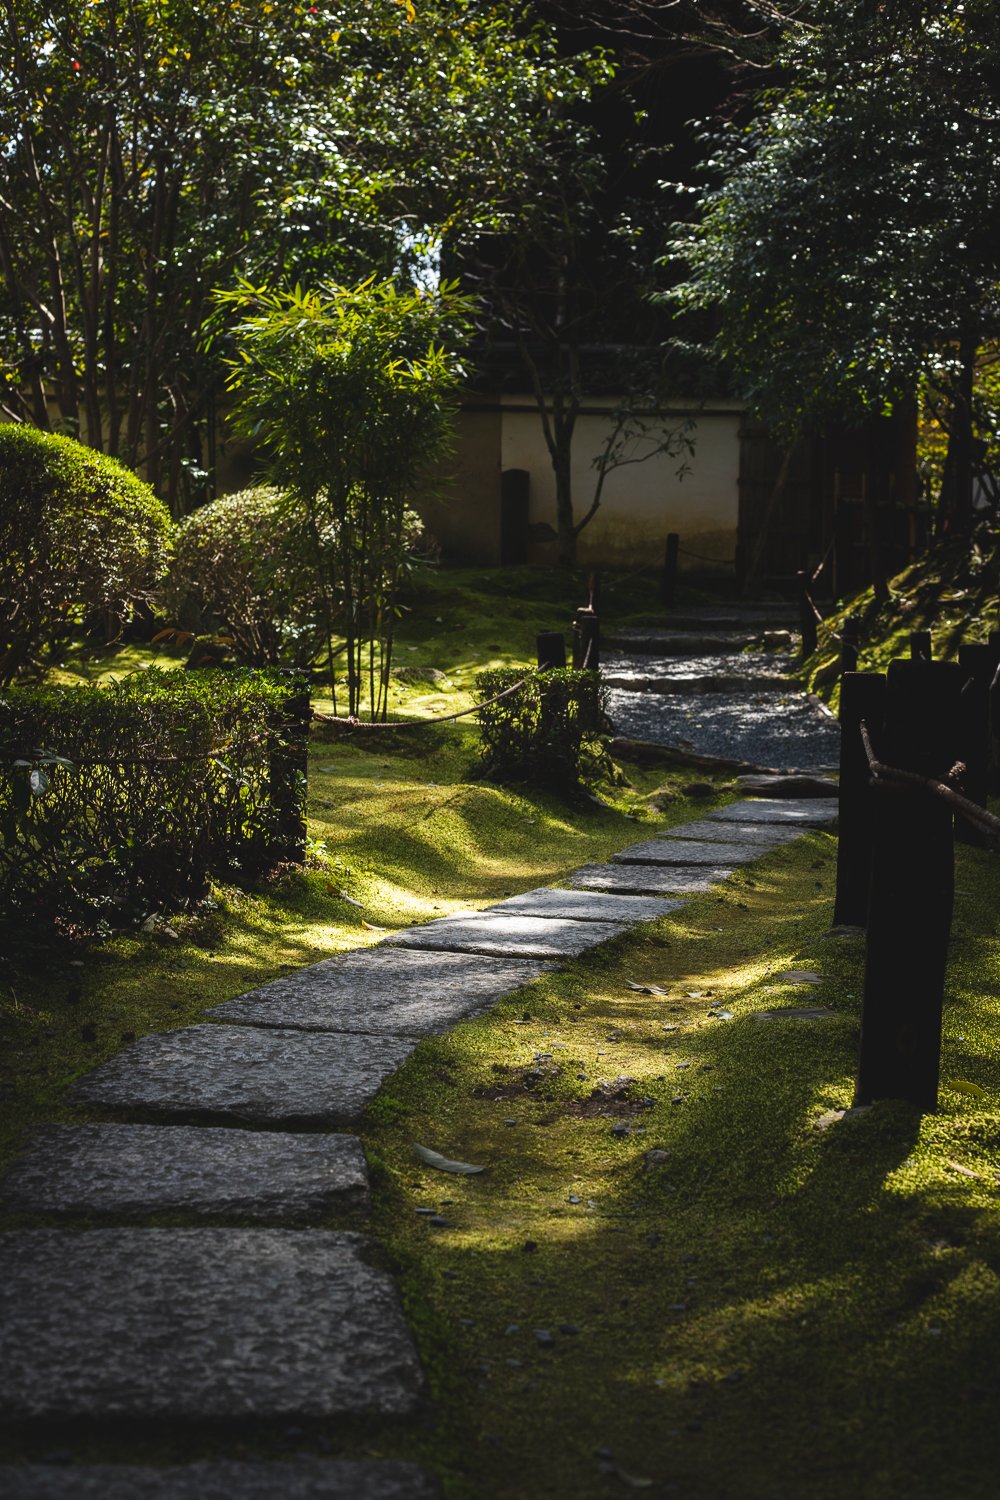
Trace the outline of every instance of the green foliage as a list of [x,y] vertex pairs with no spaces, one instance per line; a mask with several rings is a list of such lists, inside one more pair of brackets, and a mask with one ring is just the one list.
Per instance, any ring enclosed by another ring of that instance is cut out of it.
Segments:
[[[481,753],[489,776],[499,781],[524,781],[556,788],[574,787],[581,779],[584,747],[606,730],[605,695],[597,672],[556,669],[530,676],[520,689],[480,709]],[[518,668],[496,668],[476,674],[476,690],[485,701],[514,688],[524,675]]]
[[242,274],[256,280],[360,276],[372,267],[415,269],[424,238],[473,236],[498,224],[524,196],[524,168],[551,118],[578,89],[578,66],[559,60],[552,38],[524,24],[519,6],[490,0],[317,0],[316,4],[218,0],[67,0],[55,9],[35,0],[10,0],[0,11],[0,161],[0,395],[9,413],[47,428],[53,403],[61,426],[147,472],[180,512],[202,497],[220,368],[199,338],[214,288]]
[[340,628],[344,637],[348,713],[358,713],[365,684],[373,717],[386,710],[397,593],[407,559],[408,498],[450,442],[453,400],[463,367],[446,345],[455,343],[467,329],[468,302],[445,285],[436,292],[405,292],[370,278],[356,287],[284,292],[242,284],[237,291],[218,295],[221,308],[238,307],[245,315],[235,332],[240,356],[231,362],[230,388],[236,395],[239,422],[266,446],[273,480],[289,493],[304,520],[320,585],[332,665],[334,636]]
[[290,501],[274,488],[260,486],[229,495],[196,510],[178,525],[169,572],[158,594],[171,617],[189,624],[191,612],[197,612],[199,628],[210,620],[233,639],[235,654],[243,664],[256,667],[286,665],[305,667],[312,662],[323,640],[322,597],[304,516],[296,515]]
[[150,488],[117,462],[68,438],[52,436],[20,424],[1,424],[0,429],[0,683],[9,682],[93,611],[107,611],[124,618],[132,602],[147,597],[165,565],[171,526],[169,514]]
[[976,346],[1000,328],[1000,243],[994,226],[1000,194],[1000,151],[994,122],[1000,98],[997,17],[989,0],[924,0],[912,7],[872,6],[865,0],[812,0],[787,21],[779,59],[787,82],[758,97],[758,113],[751,123],[733,123],[713,143],[708,165],[719,184],[704,197],[698,222],[680,227],[673,254],[688,264],[688,278],[675,292],[683,306],[717,312],[720,350],[730,362],[741,392],[763,416],[792,428],[810,418],[863,417],[912,396],[919,376],[930,368],[957,383]]
[[203,893],[210,873],[232,878],[265,868],[280,837],[272,796],[269,750],[275,746],[275,723],[292,687],[275,677],[246,671],[183,672],[149,670],[103,688],[9,687],[0,701],[0,914],[13,923],[27,915],[87,932],[125,926],[163,906]]

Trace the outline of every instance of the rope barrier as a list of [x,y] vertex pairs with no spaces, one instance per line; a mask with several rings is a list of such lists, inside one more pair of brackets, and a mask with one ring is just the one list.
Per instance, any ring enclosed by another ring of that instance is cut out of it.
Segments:
[[313,720],[333,724],[343,728],[353,730],[397,732],[451,722],[473,714],[502,700],[523,688],[540,671],[536,667],[520,680],[493,697],[462,711],[432,718],[399,722],[387,722],[363,721],[355,717],[343,718],[313,710]]
[[[859,729],[873,781],[916,787],[947,802],[994,841],[995,847],[1000,848],[1000,819],[962,795],[946,783],[909,771],[887,765],[876,758],[867,722],[862,719]],[[960,779],[968,769],[959,761],[948,773],[949,779]]]

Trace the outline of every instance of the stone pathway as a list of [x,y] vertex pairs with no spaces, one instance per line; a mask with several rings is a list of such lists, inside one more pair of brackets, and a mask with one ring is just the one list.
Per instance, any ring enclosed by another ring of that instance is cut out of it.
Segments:
[[[57,1432],[85,1421],[113,1434],[136,1422],[168,1424],[175,1434],[187,1425],[370,1418],[392,1424],[422,1411],[424,1377],[391,1279],[364,1233],[328,1226],[340,1214],[363,1215],[369,1191],[361,1142],[350,1133],[378,1089],[420,1042],[489,1007],[536,977],[645,921],[659,920],[742,865],[835,816],[835,798],[804,801],[748,800],[623,850],[606,864],[578,869],[561,887],[534,890],[468,915],[450,916],[394,934],[380,945],[322,962],[214,1008],[209,1022],[145,1037],[77,1083],[71,1098],[108,1116],[106,1123],[42,1126],[0,1187],[0,1208],[49,1220],[52,1226],[0,1233],[0,1408],[9,1429],[37,1423]],[[0,1491],[11,1500],[429,1500],[441,1494],[435,1478],[407,1463],[329,1461],[198,1463],[175,1467],[31,1464],[0,1469]],[[171,1215],[179,1227],[142,1227],[155,1215]]]
[[[609,712],[621,735],[766,766],[813,768],[836,764],[839,753],[839,729],[835,721],[790,678],[796,641],[797,611],[790,606],[743,603],[700,608],[665,617],[663,629],[635,628],[607,639],[601,672],[609,693]],[[747,652],[748,645],[771,648]]]

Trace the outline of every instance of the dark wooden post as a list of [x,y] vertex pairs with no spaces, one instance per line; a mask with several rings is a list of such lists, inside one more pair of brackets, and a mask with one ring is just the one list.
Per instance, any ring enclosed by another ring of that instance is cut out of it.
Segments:
[[660,591],[660,600],[665,609],[674,609],[676,602],[679,545],[679,535],[671,532],[667,537]]
[[841,641],[839,657],[840,673],[856,672],[860,653],[860,641],[863,622],[861,616],[851,615],[844,622],[841,633]]
[[600,614],[601,602],[601,572],[594,571],[588,577],[588,608],[596,614]]
[[910,644],[911,660],[931,661],[933,656],[931,632],[926,630],[912,632],[909,638]]
[[801,655],[803,660],[813,655],[817,646],[817,623],[810,590],[810,576],[806,570],[798,570],[797,575],[801,646]]
[[[962,790],[969,799],[985,808],[988,794],[991,745],[990,720],[990,685],[993,674],[993,653],[988,645],[968,645],[959,648],[959,665],[964,680],[960,701],[958,736],[958,757],[967,767]],[[956,838],[966,844],[982,845],[987,842],[981,830],[958,813],[955,822]]]
[[537,663],[539,670],[548,670],[566,668],[566,645],[564,633],[559,632],[544,632],[536,636]]
[[277,815],[276,835],[271,850],[273,856],[285,862],[301,863],[305,860],[307,834],[306,806],[309,732],[312,716],[309,682],[297,673],[289,673],[289,692],[280,708],[271,736],[269,748],[269,775],[271,804]]
[[[885,1097],[903,1100],[924,1111],[936,1108],[944,982],[954,894],[953,818],[948,804],[917,788],[882,786],[874,788],[875,828],[860,1057],[855,1103],[866,1104]],[[877,752],[884,763],[941,779],[955,760],[955,732],[962,677],[957,665],[939,662],[893,661],[886,678],[884,731]]]
[[573,669],[599,670],[600,658],[599,619],[595,610],[583,608],[576,611],[573,626]]
[[873,843],[873,794],[867,756],[861,739],[860,724],[865,721],[877,742],[881,737],[886,679],[882,674],[866,674],[851,672],[842,677],[839,714],[841,727],[837,881],[833,920],[835,925],[867,926]]

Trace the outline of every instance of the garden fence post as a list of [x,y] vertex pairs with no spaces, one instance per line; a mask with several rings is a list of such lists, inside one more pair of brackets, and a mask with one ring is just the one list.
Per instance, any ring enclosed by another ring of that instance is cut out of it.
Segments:
[[278,711],[270,740],[269,759],[270,801],[276,813],[276,837],[271,852],[275,858],[288,863],[304,863],[307,837],[306,802],[309,734],[312,712],[308,682],[297,673],[289,673],[289,692]]
[[600,640],[598,615],[593,609],[581,608],[576,611],[573,626],[573,668],[579,670],[583,669],[597,671],[600,665]]
[[559,632],[543,632],[536,636],[537,665],[539,670],[548,670],[566,668],[566,645],[564,633]]
[[679,543],[680,539],[678,533],[669,533],[667,539],[660,588],[660,601],[665,609],[674,609],[676,602]]
[[837,876],[833,924],[865,927],[867,923],[873,846],[872,825],[874,796],[867,757],[860,733],[860,723],[865,721],[876,740],[881,734],[885,692],[885,676],[881,674],[851,672],[842,677],[839,713],[841,728]]
[[803,660],[812,656],[817,648],[817,623],[810,591],[810,577],[807,571],[800,569],[797,574],[800,630],[801,640],[801,655]]
[[[993,672],[993,655],[988,645],[968,645],[959,648],[959,664],[964,680],[960,700],[958,757],[967,768],[963,786],[964,795],[984,808],[988,797],[991,745],[990,720],[990,685]],[[982,831],[958,813],[955,823],[956,838],[964,843],[982,846],[988,842]]]
[[929,629],[916,632],[912,632],[909,638],[910,644],[911,660],[931,661],[933,659],[932,638]]
[[859,615],[850,615],[844,622],[841,633],[841,640],[839,656],[839,669],[842,674],[857,671],[860,649],[860,641],[863,621]]
[[[922,1111],[936,1108],[944,984],[954,893],[953,814],[948,804],[921,789],[883,783],[874,789],[875,827],[860,1053],[855,1103],[861,1105],[885,1098],[904,1100]],[[882,763],[942,780],[954,762],[961,673],[954,663],[894,660],[887,673],[883,735],[875,750]]]

